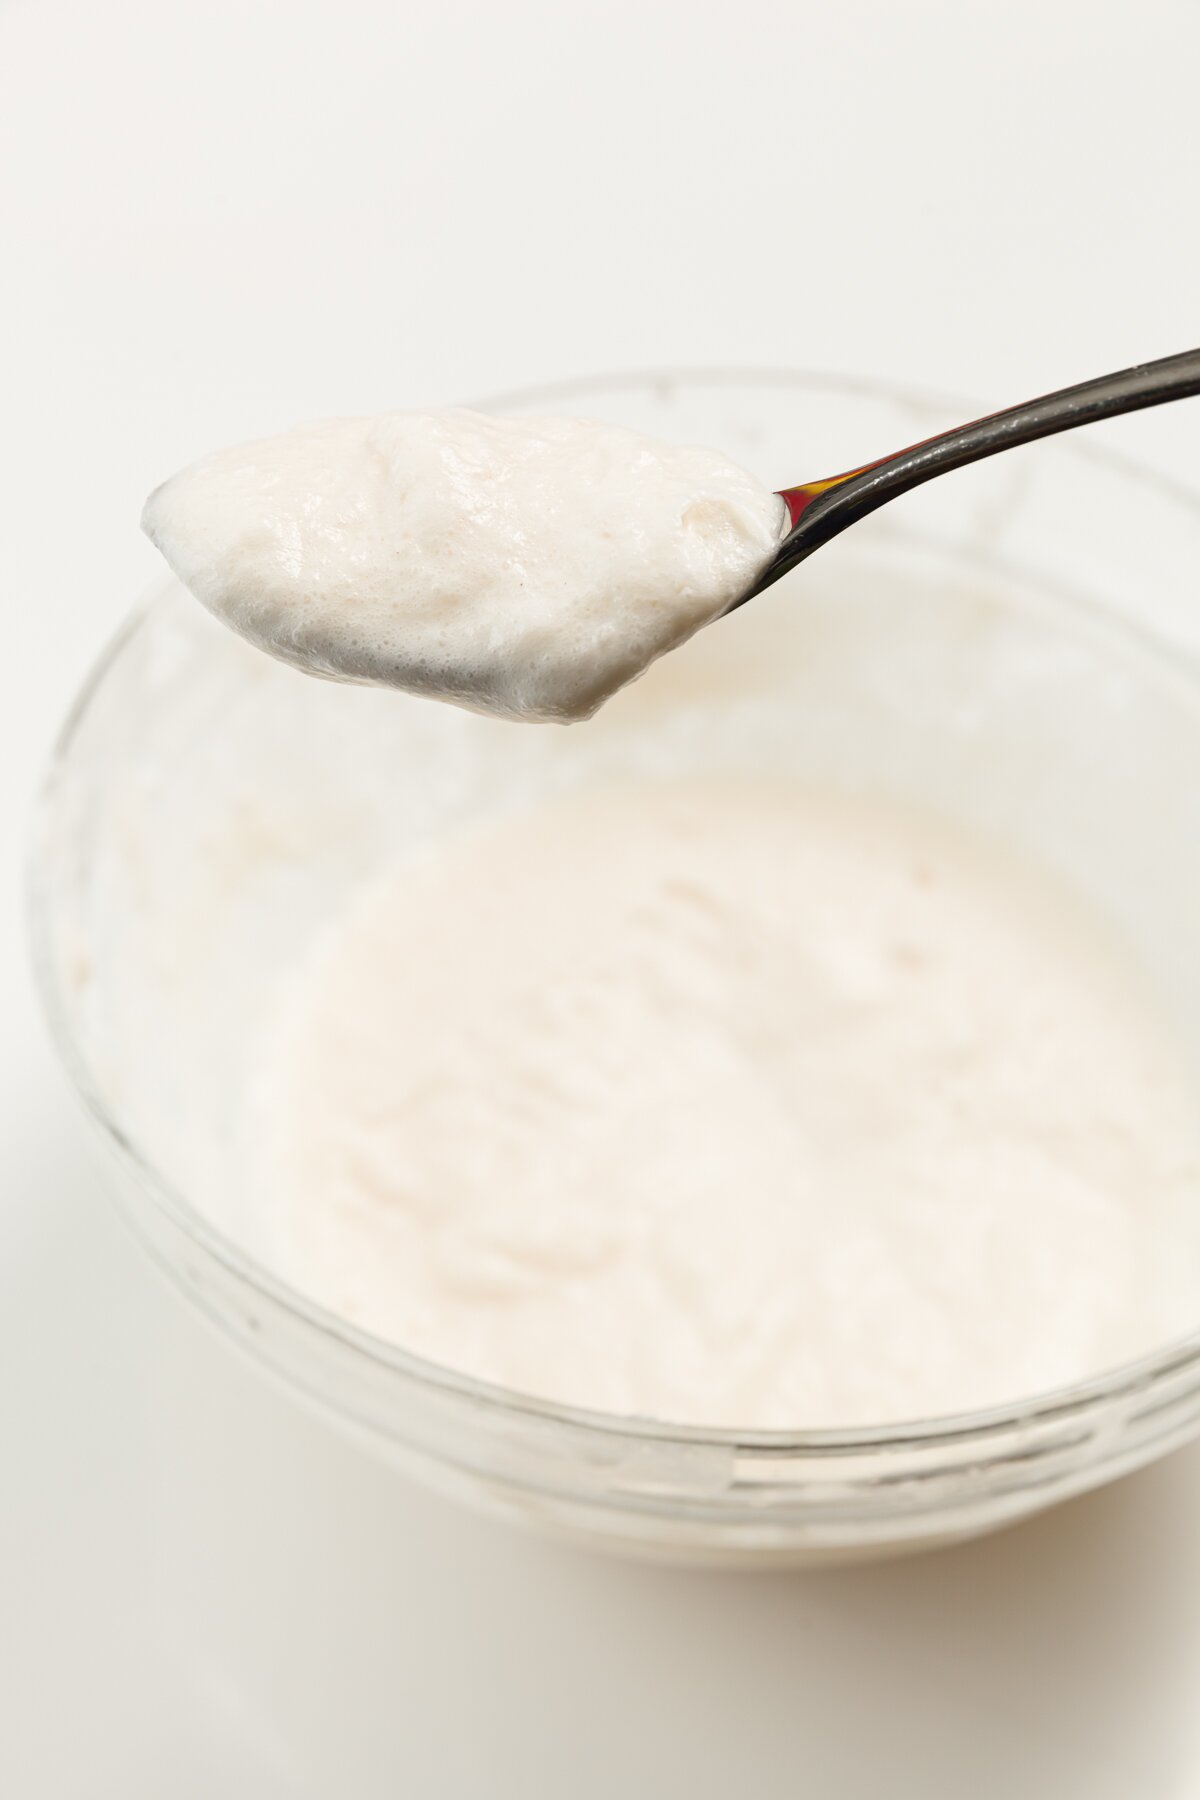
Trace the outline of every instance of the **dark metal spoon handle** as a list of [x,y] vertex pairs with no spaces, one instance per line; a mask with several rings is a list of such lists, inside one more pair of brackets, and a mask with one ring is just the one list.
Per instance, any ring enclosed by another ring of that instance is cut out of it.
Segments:
[[1103,418],[1111,417],[1200,393],[1200,348],[1079,384],[971,422],[845,474],[781,491],[793,523],[770,564],[743,600],[761,592],[816,549],[877,508],[935,476],[1017,446]]

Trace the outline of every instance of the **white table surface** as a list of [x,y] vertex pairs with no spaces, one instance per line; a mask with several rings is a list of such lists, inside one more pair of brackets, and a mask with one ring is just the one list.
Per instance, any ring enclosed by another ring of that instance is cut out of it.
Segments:
[[[97,646],[156,567],[135,526],[142,493],[200,450],[322,413],[466,398],[527,381],[647,364],[799,363],[889,376],[1000,402],[1195,342],[1199,335],[1200,10],[1190,1],[941,0],[496,2],[0,0],[0,569],[8,644],[0,740],[0,1795],[41,1800],[309,1796],[779,1796],[1161,1800],[1200,1795],[1200,1449],[990,1542],[904,1563],[785,1580],[649,1571],[529,1541],[414,1492],[255,1380],[159,1283],[103,1199],[29,992],[20,919],[21,824],[52,729]],[[1105,428],[1109,439],[1200,484],[1200,415],[1183,407]]]

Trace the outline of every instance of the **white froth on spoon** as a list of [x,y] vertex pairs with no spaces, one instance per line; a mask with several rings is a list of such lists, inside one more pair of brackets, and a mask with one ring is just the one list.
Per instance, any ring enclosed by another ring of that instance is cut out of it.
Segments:
[[212,612],[257,647],[311,674],[345,681],[398,687],[513,719],[567,722],[587,717],[613,693],[731,606],[771,558],[786,522],[781,498],[716,451],[671,445],[613,425],[563,418],[499,418],[452,409],[331,420],[212,454],[166,481],[147,500],[142,525],[187,588]]

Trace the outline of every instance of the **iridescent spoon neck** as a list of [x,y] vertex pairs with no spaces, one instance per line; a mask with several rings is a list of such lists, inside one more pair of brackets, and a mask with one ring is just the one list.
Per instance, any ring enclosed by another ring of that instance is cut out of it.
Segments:
[[1081,383],[973,421],[842,474],[780,490],[790,516],[790,528],[774,557],[753,586],[729,611],[763,591],[818,548],[874,510],[936,476],[1004,451],[1081,425],[1200,393],[1200,348]]

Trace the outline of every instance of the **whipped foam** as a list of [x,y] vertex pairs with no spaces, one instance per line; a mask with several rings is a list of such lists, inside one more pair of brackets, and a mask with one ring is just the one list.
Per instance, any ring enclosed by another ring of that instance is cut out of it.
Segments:
[[725,610],[750,587],[776,548],[786,517],[780,497],[715,451],[671,445],[612,425],[567,418],[505,418],[451,409],[331,420],[212,454],[172,477],[148,498],[142,526],[187,588],[211,611],[260,649],[313,675],[411,690],[512,719],[567,722],[587,717],[612,694]]
[[253,1209],[266,1221],[268,1256],[294,1282],[344,1318],[453,1369],[564,1403],[693,1424],[780,1428],[881,1424],[1016,1400],[1096,1373],[1190,1328],[1200,1285],[1200,1132],[1183,1055],[1119,950],[1080,906],[1035,872],[903,807],[822,795],[781,780],[713,776],[582,795],[443,842],[365,885],[296,969],[263,1065],[251,1128]]

